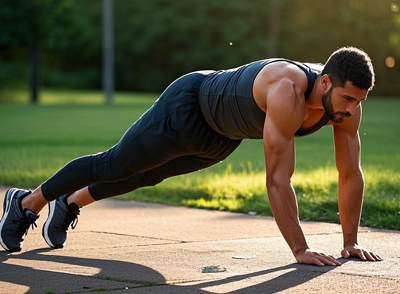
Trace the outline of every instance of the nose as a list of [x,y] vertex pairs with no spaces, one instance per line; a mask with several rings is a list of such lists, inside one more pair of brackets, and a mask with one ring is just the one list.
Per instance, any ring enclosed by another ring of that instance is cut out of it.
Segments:
[[355,113],[357,106],[355,103],[353,103],[349,104],[346,108],[346,112],[348,112],[352,115]]

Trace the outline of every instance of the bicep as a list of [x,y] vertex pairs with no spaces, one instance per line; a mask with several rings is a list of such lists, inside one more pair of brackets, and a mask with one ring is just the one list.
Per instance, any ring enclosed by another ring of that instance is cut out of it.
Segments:
[[298,94],[292,84],[283,82],[278,85],[269,93],[266,116],[263,133],[264,149],[267,173],[267,179],[282,180],[286,181],[289,180],[294,171],[295,159],[294,134],[301,125],[304,115],[303,106],[299,103]]
[[[267,177],[268,182],[274,181],[285,182],[289,181],[294,172],[295,164],[295,155],[294,138],[288,138],[284,136],[275,129],[265,128],[264,131],[264,149]],[[267,120],[265,124],[269,124]]]

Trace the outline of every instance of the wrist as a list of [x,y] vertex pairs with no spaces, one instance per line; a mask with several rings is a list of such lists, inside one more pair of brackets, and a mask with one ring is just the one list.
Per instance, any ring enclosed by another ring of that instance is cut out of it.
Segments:
[[308,245],[306,244],[302,244],[304,245],[298,246],[291,248],[292,252],[295,257],[301,252],[304,252],[309,249]]
[[350,247],[352,247],[358,245],[357,242],[358,241],[345,241],[343,244],[343,248]]

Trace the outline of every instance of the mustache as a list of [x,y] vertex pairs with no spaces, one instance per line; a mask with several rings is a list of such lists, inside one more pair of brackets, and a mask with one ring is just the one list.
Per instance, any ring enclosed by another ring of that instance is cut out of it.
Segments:
[[347,112],[341,112],[339,111],[334,114],[340,115],[346,117],[350,117],[351,115],[351,113]]

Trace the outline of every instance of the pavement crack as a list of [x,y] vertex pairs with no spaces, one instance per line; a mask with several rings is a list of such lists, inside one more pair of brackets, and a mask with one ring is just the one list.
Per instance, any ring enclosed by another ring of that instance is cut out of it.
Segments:
[[157,240],[168,241],[172,242],[185,243],[186,241],[171,239],[163,238],[153,237],[138,235],[126,234],[110,232],[98,231],[89,231],[93,233],[104,234],[112,235],[123,236],[134,237],[146,239]]

